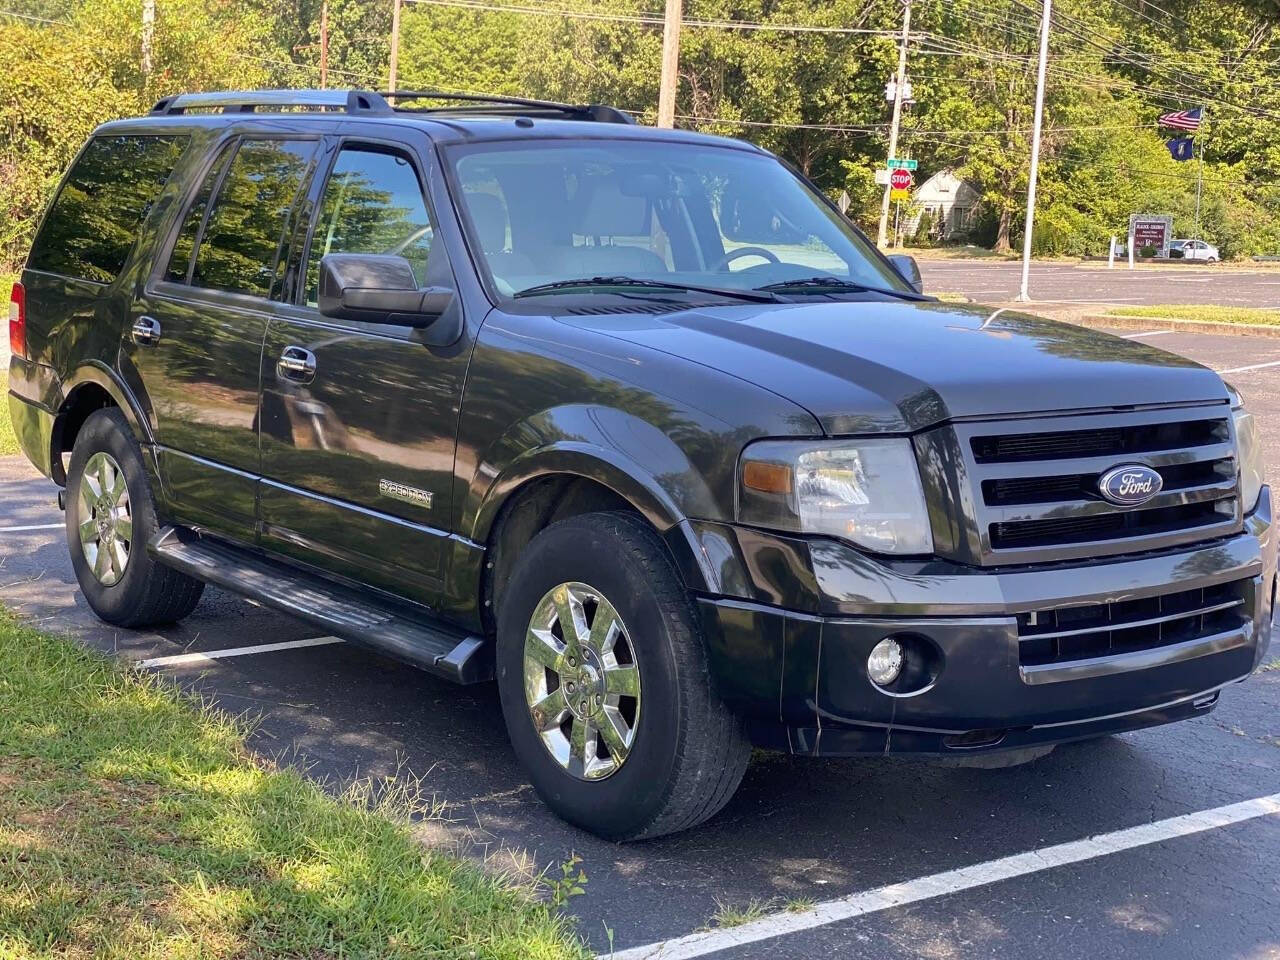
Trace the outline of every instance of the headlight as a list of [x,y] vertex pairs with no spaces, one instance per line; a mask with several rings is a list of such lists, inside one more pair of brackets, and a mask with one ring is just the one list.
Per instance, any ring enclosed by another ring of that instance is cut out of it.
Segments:
[[769,528],[839,537],[875,552],[898,554],[928,554],[933,552],[933,538],[916,460],[909,440],[896,438],[843,441],[764,441],[747,446],[740,463],[739,521]]
[[1254,416],[1245,409],[1239,394],[1234,388],[1229,387],[1233,405],[1232,411],[1237,441],[1240,478],[1240,492],[1244,513],[1251,513],[1257,505],[1265,475],[1265,468],[1259,434]]

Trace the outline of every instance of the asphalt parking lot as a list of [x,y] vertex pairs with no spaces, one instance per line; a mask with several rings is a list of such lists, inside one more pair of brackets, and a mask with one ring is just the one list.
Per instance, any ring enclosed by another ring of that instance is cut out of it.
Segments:
[[[1227,267],[1218,264],[1191,266],[1173,265],[1140,267],[1130,270],[1118,260],[1116,268],[1110,270],[1105,262],[1067,263],[1032,263],[1029,286],[1033,301],[1066,304],[1106,303],[1121,307],[1127,305],[1189,303],[1229,306],[1280,307],[1280,270]],[[960,293],[978,302],[1004,302],[1012,300],[1020,290],[1021,262],[993,260],[948,260],[920,258],[919,262],[927,293]]]
[[[605,843],[561,823],[538,803],[510,752],[493,686],[458,688],[347,644],[289,645],[316,636],[310,628],[212,588],[186,622],[155,634],[115,630],[92,617],[75,587],[53,488],[20,459],[0,460],[0,601],[51,630],[74,634],[93,647],[132,661],[162,659],[151,667],[209,694],[226,710],[262,718],[252,745],[333,782],[411,771],[444,803],[443,817],[422,826],[426,836],[511,872],[534,872],[578,854],[589,877],[585,893],[569,904],[591,946],[607,956],[611,942],[624,957],[1041,957],[1280,958],[1280,670],[1274,667],[1225,692],[1215,713],[1180,724],[1062,748],[1033,764],[1000,771],[877,758],[815,761],[760,754],[728,807],[707,825],[682,834],[628,847]],[[1280,473],[1280,340],[1161,331],[1122,331],[1222,370],[1258,413],[1274,482]],[[645,951],[636,949],[697,933],[727,909],[778,913],[748,925]],[[937,278],[934,289],[958,289]]]

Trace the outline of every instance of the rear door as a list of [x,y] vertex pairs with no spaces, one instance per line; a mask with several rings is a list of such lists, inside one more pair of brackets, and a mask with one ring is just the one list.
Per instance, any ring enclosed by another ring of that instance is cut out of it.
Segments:
[[[467,333],[440,343],[443,328],[459,329],[456,316],[448,315],[426,330],[328,319],[316,308],[319,259],[327,253],[393,253],[408,258],[420,286],[457,287],[424,188],[431,152],[425,135],[415,142],[382,140],[372,125],[359,125],[360,136],[344,137],[312,199],[316,210],[307,235],[294,245],[306,253],[298,259],[295,304],[279,310],[271,322],[262,357],[262,515],[264,544],[310,564],[430,604],[441,591],[447,555],[456,427],[469,349]],[[462,309],[456,297],[450,312]]]
[[246,542],[256,535],[256,498],[260,461],[257,438],[261,351],[270,315],[284,287],[285,260],[281,255],[323,144],[320,137],[270,137],[248,134],[227,139],[213,150],[173,230],[168,255],[159,257],[143,295],[136,302],[130,330],[132,356],[149,396],[158,448],[158,464],[168,513],[182,522],[204,526]]

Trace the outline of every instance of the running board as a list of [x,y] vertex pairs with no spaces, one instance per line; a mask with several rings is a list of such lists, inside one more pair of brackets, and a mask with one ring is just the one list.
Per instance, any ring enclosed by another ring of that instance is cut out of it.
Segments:
[[299,618],[344,639],[372,647],[395,658],[463,685],[493,679],[493,667],[490,646],[482,639],[446,625],[409,616],[389,604],[380,603],[376,594],[369,594],[311,575],[247,550],[180,528],[164,527],[148,545],[149,553],[162,563],[192,577],[255,600],[271,608]]

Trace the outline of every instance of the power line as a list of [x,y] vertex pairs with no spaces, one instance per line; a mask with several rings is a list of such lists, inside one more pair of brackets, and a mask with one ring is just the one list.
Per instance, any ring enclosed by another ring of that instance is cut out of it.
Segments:
[[[480,0],[406,0],[413,4],[500,13],[514,13],[523,15],[546,16],[593,21],[624,23],[660,27],[665,22],[661,16],[641,14],[606,14],[568,8],[536,5],[502,4],[485,3]],[[844,27],[729,20],[694,20],[686,19],[682,21],[682,28],[722,29],[749,32],[773,32],[896,37],[897,31],[870,28]]]
[[6,10],[0,10],[0,16],[5,16],[17,19],[52,25],[72,26],[71,21],[52,19]]
[[[1113,44],[1124,54],[1144,56],[1123,46],[1079,20],[1062,14],[1058,14],[1060,26],[1101,50],[1110,56],[1146,72],[1191,94],[1186,99],[1190,102],[1212,102],[1256,116],[1272,119],[1280,119],[1280,115],[1258,108],[1251,109],[1208,93],[1154,69],[1149,63],[1144,64],[1124,55],[1117,56],[1114,50],[1107,47],[1061,23],[1061,17],[1079,25],[1086,33],[1099,37]],[[1020,6],[1026,6],[1019,0],[1010,0]],[[1196,79],[1211,82],[1206,78],[1196,77]]]

